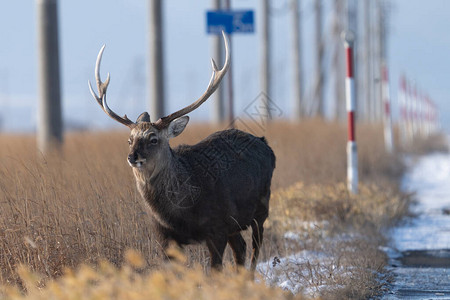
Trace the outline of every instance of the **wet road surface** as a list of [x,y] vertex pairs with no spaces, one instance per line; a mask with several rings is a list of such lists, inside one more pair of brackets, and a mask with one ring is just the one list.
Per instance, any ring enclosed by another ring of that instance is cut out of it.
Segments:
[[390,265],[389,269],[394,277],[390,291],[382,299],[450,299],[450,154],[433,154],[420,159],[405,179],[407,190],[416,192],[417,204],[412,210],[417,216],[399,227],[394,229],[392,233],[392,244],[387,253],[390,258]]

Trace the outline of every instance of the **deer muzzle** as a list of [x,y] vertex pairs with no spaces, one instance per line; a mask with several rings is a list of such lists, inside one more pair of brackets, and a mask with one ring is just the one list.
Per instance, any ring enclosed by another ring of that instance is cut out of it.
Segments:
[[140,158],[138,154],[135,152],[129,154],[127,159],[130,166],[136,168],[140,168],[146,161],[146,159]]

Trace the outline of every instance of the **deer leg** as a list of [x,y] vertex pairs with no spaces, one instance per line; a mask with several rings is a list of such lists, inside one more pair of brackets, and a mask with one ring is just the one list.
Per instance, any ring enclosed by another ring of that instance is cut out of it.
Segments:
[[251,263],[250,270],[253,271],[256,269],[256,265],[263,239],[263,234],[264,230],[263,225],[265,221],[268,216],[268,212],[269,208],[268,205],[270,197],[270,188],[265,196],[261,200],[260,204],[257,208],[254,219],[251,224],[252,230],[252,248]]
[[227,242],[227,240],[226,236],[220,236],[222,235],[212,238],[208,239],[207,242],[207,246],[210,253],[211,261],[211,267],[216,270],[221,270],[222,268],[222,263],[223,255]]
[[254,220],[251,226],[252,228],[252,246],[251,265],[250,270],[253,271],[256,269],[257,260],[259,255],[260,249],[262,242],[264,228],[263,227],[263,223],[258,221]]
[[245,265],[246,253],[246,243],[241,234],[239,233],[232,235],[228,236],[228,243],[230,246],[233,252],[234,259],[236,264],[240,266],[244,266]]
[[[264,230],[263,226],[264,222],[268,216],[268,208],[263,201],[263,205],[259,207],[256,216],[251,225],[252,229],[252,246],[251,265],[250,270],[253,271],[256,269],[256,265],[263,239],[263,234]],[[268,199],[267,202],[268,204]]]
[[156,222],[153,222],[153,237],[156,243],[154,244],[158,245],[158,251],[161,255],[164,261],[169,261],[173,258],[171,256],[167,254],[167,250],[169,246],[170,242],[169,235],[166,229]]

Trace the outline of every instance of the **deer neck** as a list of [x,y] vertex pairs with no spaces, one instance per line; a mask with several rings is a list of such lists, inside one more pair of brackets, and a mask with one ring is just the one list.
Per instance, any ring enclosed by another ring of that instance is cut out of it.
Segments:
[[137,187],[143,199],[149,206],[154,216],[159,223],[165,227],[170,228],[173,220],[180,219],[183,214],[186,213],[186,209],[192,208],[199,193],[199,189],[191,185],[189,175],[186,168],[176,154],[170,149],[163,164],[151,172],[136,175]]
[[180,178],[180,174],[186,173],[185,168],[169,146],[165,151],[159,153],[158,157],[155,159],[155,163],[153,167],[134,169],[133,170],[136,180],[138,188],[141,194],[146,200],[166,189],[168,184],[174,185]]

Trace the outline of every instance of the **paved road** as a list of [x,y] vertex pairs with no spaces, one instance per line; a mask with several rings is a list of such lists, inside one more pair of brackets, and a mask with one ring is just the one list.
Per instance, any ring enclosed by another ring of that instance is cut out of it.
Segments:
[[382,298],[385,299],[450,299],[450,250],[434,250],[426,251],[408,251],[401,253],[401,256],[395,259],[391,259],[391,265],[390,269],[394,276],[394,280],[392,290]]
[[393,241],[392,249],[387,253],[390,257],[390,270],[395,277],[390,291],[382,299],[450,299],[450,154],[435,154],[421,159],[406,178],[406,188],[417,192],[418,203],[413,211],[418,215],[408,223],[394,230],[392,235]]

